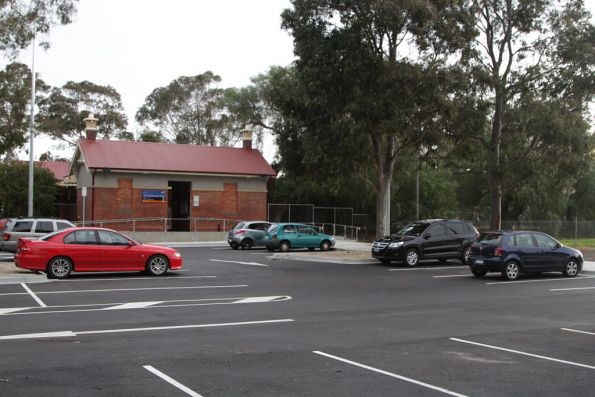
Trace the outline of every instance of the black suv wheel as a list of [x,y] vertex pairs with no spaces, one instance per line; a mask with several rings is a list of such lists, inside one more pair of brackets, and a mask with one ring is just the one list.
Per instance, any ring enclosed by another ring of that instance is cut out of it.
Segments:
[[413,267],[418,265],[419,261],[419,254],[417,250],[415,249],[410,249],[406,251],[405,256],[405,262],[408,266]]

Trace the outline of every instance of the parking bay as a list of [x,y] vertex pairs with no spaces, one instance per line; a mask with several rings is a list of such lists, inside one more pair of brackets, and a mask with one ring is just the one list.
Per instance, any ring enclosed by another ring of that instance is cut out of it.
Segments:
[[[182,395],[190,391],[199,395],[421,395],[590,395],[595,377],[595,334],[593,290],[579,288],[595,287],[595,281],[587,271],[578,279],[564,279],[557,275],[524,278],[517,283],[504,283],[497,276],[475,280],[455,261],[439,267],[430,262],[415,270],[383,265],[351,265],[268,259],[268,251],[236,251],[206,248],[182,248],[187,271],[164,278],[148,278],[141,275],[77,275],[70,280],[28,286],[47,307],[41,307],[20,285],[0,286],[0,308],[34,308],[0,315],[0,336],[31,334],[43,334],[29,338],[0,340],[3,359],[0,363],[0,395]],[[179,382],[178,387],[146,368],[153,368]],[[254,266],[245,263],[261,263],[269,266]]]

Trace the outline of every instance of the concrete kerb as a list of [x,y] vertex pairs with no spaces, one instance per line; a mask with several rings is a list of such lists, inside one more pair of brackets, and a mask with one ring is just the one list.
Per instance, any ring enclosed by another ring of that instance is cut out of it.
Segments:
[[25,270],[17,268],[13,261],[4,261],[4,260],[0,262],[0,284],[10,284],[33,283],[39,283],[51,281],[47,277],[45,273]]
[[268,257],[274,260],[279,260],[283,259],[313,262],[333,263],[340,264],[362,265],[365,264],[376,264],[380,262],[375,259],[357,259],[346,257],[340,257],[336,256],[332,257],[325,257],[323,253],[308,253],[296,252],[294,253],[275,253]]

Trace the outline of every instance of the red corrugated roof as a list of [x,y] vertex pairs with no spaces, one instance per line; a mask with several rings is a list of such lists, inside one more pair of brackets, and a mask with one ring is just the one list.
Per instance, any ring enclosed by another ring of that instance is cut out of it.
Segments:
[[[53,173],[55,178],[59,181],[63,181],[69,174],[70,168],[70,162],[66,161],[34,161],[35,166],[46,169]],[[28,161],[24,160],[19,160],[18,163],[23,164],[28,164]]]
[[122,170],[180,172],[226,174],[257,175],[276,176],[275,172],[257,149],[251,149],[158,143],[128,141],[92,140],[80,139],[79,144],[80,149],[89,168],[105,168]]
[[48,170],[52,172],[57,180],[62,181],[69,175],[70,166],[70,162],[64,161],[39,161],[34,163],[40,167]]

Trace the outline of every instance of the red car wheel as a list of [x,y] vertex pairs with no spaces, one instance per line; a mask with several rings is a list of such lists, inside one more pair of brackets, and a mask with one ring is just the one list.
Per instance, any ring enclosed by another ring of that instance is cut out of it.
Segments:
[[147,264],[147,269],[148,273],[154,276],[159,276],[164,274],[167,272],[169,265],[168,259],[162,255],[155,255],[150,258]]
[[48,265],[47,270],[48,275],[52,278],[61,279],[65,278],[72,272],[73,268],[71,260],[65,257],[56,257],[51,260]]

